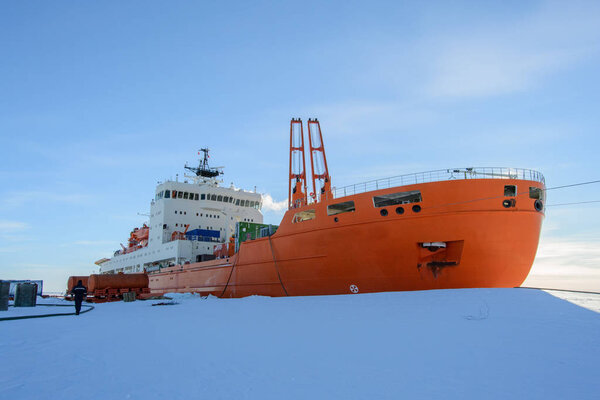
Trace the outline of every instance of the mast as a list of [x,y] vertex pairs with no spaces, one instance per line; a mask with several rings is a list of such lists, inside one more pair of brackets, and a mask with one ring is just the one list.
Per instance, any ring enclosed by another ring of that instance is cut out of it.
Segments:
[[186,164],[184,167],[186,169],[193,172],[197,178],[214,178],[224,173],[220,169],[224,167],[211,168],[208,163],[209,153],[209,148],[203,148],[198,151],[198,155],[200,155],[200,152],[203,152],[203,158],[200,158],[198,167],[191,167]]
[[293,208],[298,207],[307,203],[307,197],[306,168],[305,163],[304,140],[302,122],[300,118],[296,119],[292,118],[290,125],[290,151],[289,174],[289,180],[288,207]]
[[308,119],[308,131],[310,151],[313,189],[313,194],[316,201],[320,201],[324,198],[331,198],[331,179],[329,174],[319,120],[315,118],[313,119]]

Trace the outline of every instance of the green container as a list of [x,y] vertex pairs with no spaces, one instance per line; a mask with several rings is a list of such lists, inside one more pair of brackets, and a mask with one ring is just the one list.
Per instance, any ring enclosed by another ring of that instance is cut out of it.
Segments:
[[240,246],[243,242],[273,235],[276,231],[278,227],[277,225],[263,224],[248,222],[237,222],[236,225],[236,252],[239,251]]

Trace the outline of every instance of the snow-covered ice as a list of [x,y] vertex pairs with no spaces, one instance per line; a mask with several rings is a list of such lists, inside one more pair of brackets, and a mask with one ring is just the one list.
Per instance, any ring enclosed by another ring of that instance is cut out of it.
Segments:
[[281,398],[358,399],[441,398],[596,399],[600,397],[598,362],[600,358],[600,314],[541,291],[518,289],[466,289],[453,290],[287,298],[202,299],[193,295],[175,295],[176,305],[152,306],[158,300],[97,304],[95,310],[77,317],[73,316],[0,322],[0,399],[61,399],[79,396],[88,399],[192,399],[212,398],[261,399]]

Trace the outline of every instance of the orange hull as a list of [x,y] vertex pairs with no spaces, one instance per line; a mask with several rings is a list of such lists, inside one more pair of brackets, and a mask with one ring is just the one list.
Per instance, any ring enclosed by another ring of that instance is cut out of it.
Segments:
[[[152,293],[181,292],[195,292],[223,297],[242,297],[252,295],[291,296],[476,287],[518,287],[527,277],[536,254],[544,212],[536,210],[526,188],[533,187],[544,189],[543,182],[511,179],[466,179],[417,184],[373,191],[302,206],[287,211],[278,230],[273,236],[242,243],[238,252],[230,258],[167,268],[149,275]],[[403,204],[404,214],[396,214],[397,205],[377,208],[373,204],[373,196],[419,189],[423,199],[420,203]],[[327,216],[327,205],[351,200],[355,201],[355,211]],[[514,197],[515,207],[504,208],[504,185],[516,185],[523,192]],[[293,223],[293,216],[300,211],[314,209],[317,215],[314,219]],[[443,242],[446,248],[426,247],[431,242]],[[414,204],[421,206],[421,212],[411,210]],[[387,210],[387,215],[382,215],[381,209]]]

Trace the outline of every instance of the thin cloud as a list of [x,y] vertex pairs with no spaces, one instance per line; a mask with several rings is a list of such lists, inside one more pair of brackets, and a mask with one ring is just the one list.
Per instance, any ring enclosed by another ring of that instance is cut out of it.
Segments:
[[[333,138],[337,137],[346,139],[350,136],[362,136],[366,131],[371,133],[392,130],[396,131],[422,125],[426,123],[430,123],[436,119],[436,114],[426,107],[418,107],[410,103],[375,101],[341,101],[337,102],[314,104],[301,110],[297,113],[302,116],[304,120],[311,117],[318,117],[320,121],[324,121],[321,126],[324,136]],[[327,148],[327,138],[325,144]]]
[[20,245],[16,245],[0,247],[0,253],[21,253],[32,250],[31,249],[31,247],[27,247]]
[[84,246],[88,247],[99,246],[105,246],[114,245],[116,241],[102,240],[79,240],[71,242],[62,244],[61,247]]
[[597,240],[586,240],[586,241],[571,239],[543,238],[540,243],[535,261],[532,270],[532,274],[551,275],[600,275],[600,248]]
[[96,241],[90,240],[82,240],[72,243],[76,245],[88,246],[103,245],[107,245],[114,244],[114,241],[102,240],[94,240]]
[[16,221],[0,220],[0,233],[10,233],[25,230],[29,228],[28,224],[24,222]]
[[17,207],[32,202],[40,201],[47,202],[73,204],[80,204],[89,200],[90,196],[85,194],[75,193],[59,193],[44,191],[20,191],[6,194],[2,202],[3,205],[9,207]]
[[545,77],[583,61],[592,54],[597,53],[600,40],[600,21],[598,17],[600,10],[596,4],[590,3],[582,7],[574,6],[570,3],[551,3],[527,19],[511,24],[460,34],[448,39],[442,39],[435,45],[441,49],[433,61],[433,78],[428,87],[428,92],[435,97],[470,97],[491,96],[527,90]]

